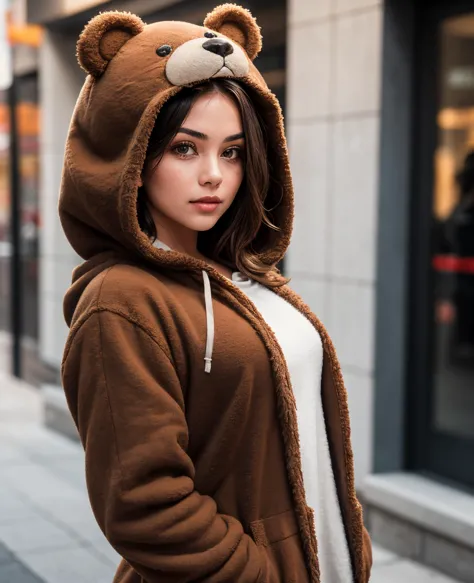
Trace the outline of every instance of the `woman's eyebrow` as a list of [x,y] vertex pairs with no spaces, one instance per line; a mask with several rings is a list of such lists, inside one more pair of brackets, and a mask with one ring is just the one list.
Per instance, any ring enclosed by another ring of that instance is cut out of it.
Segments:
[[[209,136],[203,133],[189,128],[181,127],[177,133],[183,133],[202,140],[208,140]],[[223,142],[228,142],[233,141],[244,138],[244,132],[239,132],[241,133],[234,134],[225,138]]]
[[227,137],[224,141],[225,142],[236,141],[234,140],[242,139],[245,137],[244,132],[241,132]]
[[206,134],[187,128],[183,127],[181,127],[178,132],[179,133],[183,133],[199,139],[206,140],[209,138]]

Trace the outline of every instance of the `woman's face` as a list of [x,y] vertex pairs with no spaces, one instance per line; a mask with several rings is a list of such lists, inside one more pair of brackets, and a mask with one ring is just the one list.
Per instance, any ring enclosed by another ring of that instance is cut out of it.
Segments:
[[199,96],[194,103],[186,119],[175,137],[170,143],[158,165],[152,165],[144,172],[143,181],[146,191],[152,216],[159,232],[161,227],[167,230],[180,226],[193,231],[205,231],[211,229],[232,204],[242,182],[244,171],[243,166],[244,140],[241,116],[238,108],[230,98],[219,93],[211,93]]

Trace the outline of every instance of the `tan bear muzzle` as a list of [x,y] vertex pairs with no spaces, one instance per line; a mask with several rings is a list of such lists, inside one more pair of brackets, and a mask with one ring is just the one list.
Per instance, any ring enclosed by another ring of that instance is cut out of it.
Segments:
[[226,38],[220,37],[214,33],[210,33],[213,37],[193,39],[179,46],[170,56],[165,69],[167,80],[175,86],[181,86],[218,77],[232,77],[237,78],[246,76],[249,71],[249,60],[243,50],[237,44]]

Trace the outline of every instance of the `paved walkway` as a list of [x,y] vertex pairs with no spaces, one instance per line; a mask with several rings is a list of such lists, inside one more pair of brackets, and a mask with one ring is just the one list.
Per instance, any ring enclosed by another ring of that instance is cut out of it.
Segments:
[[[84,455],[79,445],[43,427],[41,401],[38,391],[6,374],[0,366],[0,583],[111,583],[119,558],[100,531],[95,522],[87,498],[84,477]],[[455,581],[376,547],[372,583],[456,583]]]

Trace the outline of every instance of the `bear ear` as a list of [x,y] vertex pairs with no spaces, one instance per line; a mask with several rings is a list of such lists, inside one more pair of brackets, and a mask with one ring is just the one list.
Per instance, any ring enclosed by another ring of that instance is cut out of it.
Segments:
[[77,43],[77,56],[80,66],[88,73],[95,77],[99,77],[105,70],[108,64],[124,44],[134,36],[142,32],[146,25],[138,16],[127,12],[109,11],[100,14],[91,19],[82,32]]
[[204,26],[208,28],[224,35],[240,44],[246,51],[250,59],[254,60],[262,48],[262,38],[260,28],[249,10],[234,4],[224,4],[217,7],[211,12],[207,16],[204,21]]

